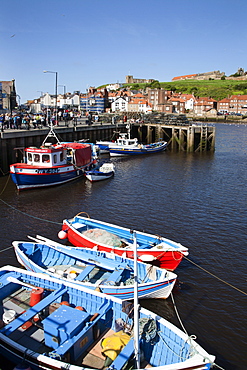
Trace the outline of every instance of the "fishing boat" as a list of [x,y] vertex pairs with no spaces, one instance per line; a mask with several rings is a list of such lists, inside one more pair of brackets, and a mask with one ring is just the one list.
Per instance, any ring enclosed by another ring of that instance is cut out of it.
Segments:
[[[193,369],[200,370],[210,369],[214,362],[215,356],[209,354],[190,336],[174,326],[166,320],[146,309],[139,307],[138,312],[138,319],[135,323],[132,303],[77,285],[73,282],[63,280],[43,274],[31,272],[11,266],[0,267],[0,295],[1,303],[0,353],[15,363],[33,370],[64,370],[115,369],[119,370],[132,368],[137,364],[135,346],[138,342],[140,370],[146,368],[161,370]],[[138,337],[134,336],[133,326],[138,326]]]
[[[61,143],[57,138],[57,137],[51,126],[50,131],[40,147],[28,147],[24,149],[23,156],[23,163],[15,163],[10,165],[10,175],[18,190],[40,188],[57,185],[60,185],[84,176],[85,169],[93,163],[94,159],[92,156],[92,149],[90,144],[71,142],[67,142]],[[48,137],[55,137],[57,142],[54,144],[46,142]]]
[[119,137],[114,141],[96,141],[96,143],[99,148],[101,153],[105,153],[107,152],[112,156],[129,156],[136,155],[149,154],[156,153],[164,151],[167,147],[167,142],[161,140],[157,142],[145,145],[138,142],[138,138],[130,138],[130,124],[126,125],[127,133],[119,133]]
[[[133,235],[130,229],[101,221],[80,216],[80,213],[73,218],[63,220],[62,230],[58,234],[59,239],[68,239],[74,246],[81,247],[92,248],[95,250],[109,252],[125,257],[133,259]],[[181,244],[160,236],[137,231],[136,233],[137,239],[138,260],[141,261],[151,263],[171,271],[175,270],[181,261],[183,257],[188,255],[188,249]]]
[[[115,254],[104,252],[98,252],[91,249],[72,247],[60,244],[41,236],[36,236],[36,238],[28,237],[34,240],[31,242],[15,241],[12,243],[19,263],[27,269],[35,272],[46,273],[52,276],[56,276],[66,280],[72,280],[77,284],[84,286],[91,289],[97,289],[106,294],[113,295],[121,299],[125,300],[134,298],[134,260],[115,255]],[[167,298],[170,294],[176,281],[177,275],[173,273],[157,267],[142,262],[138,262],[138,294],[139,298]]]
[[145,145],[137,142],[133,145],[129,144],[129,140],[127,139],[120,138],[115,145],[109,146],[109,150],[110,156],[131,156],[136,155],[151,154],[158,153],[164,151],[167,147],[167,142],[163,141],[160,141],[153,143]]
[[104,163],[99,162],[99,163],[95,165],[96,166],[87,171],[85,171],[85,175],[88,180],[92,182],[94,182],[108,179],[114,176],[115,171],[115,167],[113,163],[108,162],[104,162]]
[[109,155],[110,148],[117,146],[120,147],[124,146],[125,147],[136,148],[138,145],[138,139],[136,138],[130,138],[130,131],[126,132],[128,133],[119,133],[117,139],[112,141],[96,141],[96,145],[97,145],[99,149],[101,154],[105,154],[108,153]]

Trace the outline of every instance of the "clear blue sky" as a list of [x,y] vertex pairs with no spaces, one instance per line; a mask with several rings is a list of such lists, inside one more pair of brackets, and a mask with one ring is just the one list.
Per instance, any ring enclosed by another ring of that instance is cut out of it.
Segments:
[[[89,86],[97,87],[105,83],[124,82],[126,75],[130,74],[137,78],[153,78],[162,82],[171,80],[174,76],[219,70],[229,75],[236,72],[239,66],[247,70],[247,25],[246,21],[247,7],[247,0],[210,0],[206,1],[192,0],[178,0],[174,1],[160,0],[123,0],[48,0],[10,0],[1,2],[0,11],[0,81],[15,79],[17,94],[21,95],[21,103],[40,96],[40,91],[53,94],[55,90],[55,75],[42,72],[46,70],[58,72],[58,85],[65,85],[67,93],[79,90],[84,93]],[[58,86],[58,92],[63,93],[63,87]]]

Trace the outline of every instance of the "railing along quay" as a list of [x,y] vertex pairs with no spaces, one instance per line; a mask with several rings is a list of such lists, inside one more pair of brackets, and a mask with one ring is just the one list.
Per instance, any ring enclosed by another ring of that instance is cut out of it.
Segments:
[[[126,132],[126,124],[130,124],[131,128],[131,137],[137,137],[140,142],[149,143],[157,141],[161,139],[168,142],[168,151],[174,151],[195,152],[214,151],[215,145],[215,127],[203,124],[194,124],[186,119],[183,115],[179,116],[169,115],[162,116],[146,115],[144,119],[143,116],[133,114],[129,117],[124,115],[103,115],[99,116],[99,121],[89,123],[86,118],[80,119],[76,124],[73,122],[59,122],[60,125],[53,127],[60,141],[73,141],[86,140],[89,142],[94,142],[101,139],[106,140],[111,140],[117,132]],[[40,146],[50,129],[46,125],[45,127],[25,129],[3,129],[0,133],[0,175],[8,174],[9,169],[9,165],[22,160],[22,152],[25,147],[32,146]]]

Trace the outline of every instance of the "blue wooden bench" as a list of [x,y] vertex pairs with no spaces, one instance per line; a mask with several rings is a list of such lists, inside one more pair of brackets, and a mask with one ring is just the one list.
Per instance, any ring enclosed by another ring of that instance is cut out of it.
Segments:
[[[78,275],[76,275],[78,276],[74,279],[80,281],[84,281],[86,278],[95,267],[95,265],[87,265],[85,269]],[[89,280],[88,278],[87,280]]]
[[120,267],[117,268],[113,271],[109,277],[105,282],[106,285],[114,285],[120,282],[121,279],[123,275],[124,271],[124,269]]

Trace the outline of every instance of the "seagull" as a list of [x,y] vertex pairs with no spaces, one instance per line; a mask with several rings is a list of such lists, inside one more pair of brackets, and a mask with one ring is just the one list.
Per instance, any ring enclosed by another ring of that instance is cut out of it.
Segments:
[[15,36],[15,35],[14,33],[11,37],[11,38]]

